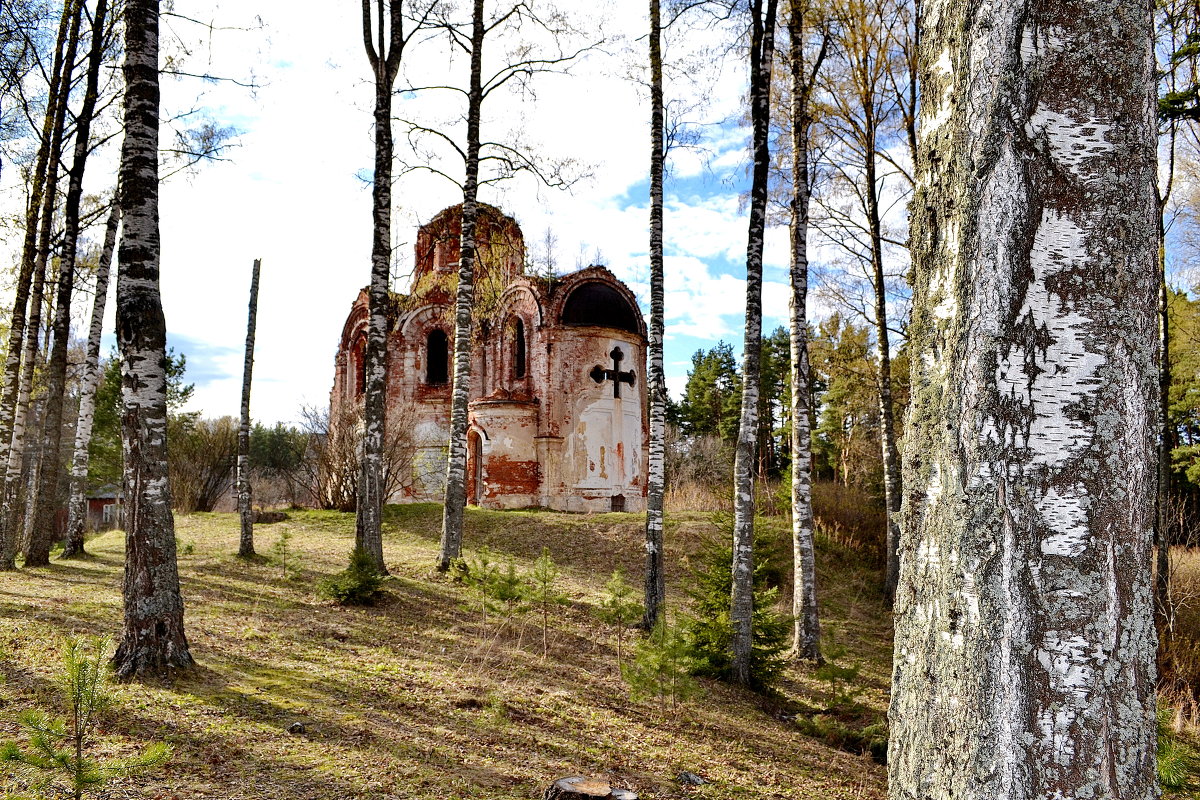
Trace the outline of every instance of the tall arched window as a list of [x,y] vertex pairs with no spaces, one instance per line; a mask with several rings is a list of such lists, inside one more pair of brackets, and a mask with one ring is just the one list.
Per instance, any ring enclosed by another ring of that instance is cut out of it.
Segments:
[[517,319],[514,326],[514,351],[513,370],[514,378],[521,379],[525,377],[526,373],[526,349],[525,328],[522,320]]
[[365,359],[366,342],[365,338],[360,338],[353,350],[353,367],[355,394],[356,399],[362,396],[365,391],[366,378]]
[[447,335],[441,329],[434,329],[428,333],[426,351],[426,383],[440,385],[448,383],[449,377],[449,351]]

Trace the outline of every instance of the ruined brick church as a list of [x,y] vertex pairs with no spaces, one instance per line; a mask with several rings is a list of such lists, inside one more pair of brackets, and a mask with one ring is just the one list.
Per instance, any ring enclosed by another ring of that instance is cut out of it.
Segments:
[[[645,324],[632,292],[605,267],[594,266],[561,276],[526,275],[524,238],[516,222],[494,207],[481,204],[477,233],[476,305],[467,449],[467,502],[489,508],[541,507],[569,511],[641,511],[645,507],[648,428],[645,392]],[[408,294],[392,294],[388,334],[387,433],[390,451],[389,503],[443,500],[451,395],[454,290],[460,253],[461,205],[444,210],[418,231],[412,282]],[[330,420],[344,419],[362,406],[368,298],[365,288],[353,303],[338,343]]]

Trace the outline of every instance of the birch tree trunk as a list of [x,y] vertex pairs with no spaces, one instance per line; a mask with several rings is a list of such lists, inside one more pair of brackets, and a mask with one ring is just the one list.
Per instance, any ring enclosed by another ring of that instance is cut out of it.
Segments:
[[112,260],[120,218],[120,206],[115,196],[105,229],[105,238],[97,269],[95,295],[90,325],[86,357],[80,390],[80,404],[72,464],[67,527],[62,558],[69,558],[85,555],[84,538],[87,515],[86,495],[89,460],[89,447],[94,419],[96,394],[100,379],[99,360],[104,315]]
[[444,572],[461,553],[466,496],[466,440],[470,383],[471,342],[474,299],[474,273],[477,247],[475,230],[478,213],[477,195],[479,178],[480,122],[483,98],[482,81],[482,52],[486,30],[484,22],[484,0],[474,0],[471,37],[470,84],[468,92],[467,138],[463,197],[459,270],[455,304],[454,370],[452,389],[450,431],[448,446],[446,487],[438,569]]
[[249,479],[250,401],[258,291],[261,259],[254,259],[250,292],[239,427],[236,486],[240,524],[239,558],[252,558],[255,554],[253,539],[253,514],[251,504],[252,494]]
[[790,240],[790,381],[792,474],[791,481],[791,501],[794,567],[793,572],[793,641],[791,651],[795,657],[819,663],[823,661],[820,651],[820,631],[815,569],[814,526],[811,491],[811,374],[808,346],[807,299],[808,277],[807,237],[809,218],[810,186],[808,145],[812,118],[809,104],[815,75],[825,57],[827,37],[823,37],[820,50],[809,72],[804,52],[807,2],[791,0],[787,25],[789,38],[789,64],[791,83],[792,186]]
[[[9,459],[14,417],[20,380],[22,348],[36,256],[36,247],[41,208],[59,97],[58,89],[64,56],[64,51],[72,16],[69,4],[63,6],[52,65],[46,111],[34,168],[31,176],[29,202],[26,210],[23,249],[14,295],[4,372],[3,388],[0,392],[0,469],[5,469]],[[17,546],[15,531],[7,522],[10,489],[5,471],[4,482],[0,489],[0,571],[14,569]]]
[[368,305],[369,318],[365,353],[364,424],[362,463],[357,495],[356,548],[368,553],[379,575],[387,575],[382,546],[381,519],[384,489],[383,464],[386,429],[387,339],[390,301],[388,288],[391,250],[391,185],[393,150],[391,119],[392,88],[400,65],[404,44],[401,0],[387,0],[387,20],[383,0],[376,0],[376,44],[372,39],[371,1],[362,0],[364,46],[373,72],[375,88],[374,128],[375,132],[375,169],[373,179],[373,230],[372,265]]
[[752,643],[753,581],[753,543],[755,500],[754,476],[757,447],[762,313],[761,308],[763,242],[769,170],[770,77],[774,51],[774,32],[778,0],[759,0],[750,0],[750,86],[749,101],[751,106],[753,163],[746,265],[746,298],[742,400],[734,469],[734,521],[731,604],[732,654],[731,668],[735,682],[749,686]]
[[64,233],[52,333],[53,343],[48,363],[45,411],[42,423],[43,455],[38,479],[33,522],[26,555],[26,565],[48,565],[50,547],[56,535],[56,518],[59,507],[58,494],[63,468],[61,453],[63,409],[67,378],[67,360],[70,330],[70,316],[80,232],[80,207],[83,191],[83,179],[90,148],[90,130],[97,102],[100,70],[104,56],[107,22],[107,0],[98,0],[92,23],[92,39],[86,76],[85,94],[77,116],[73,158],[64,206]]
[[894,799],[1092,798],[1157,798],[1153,604],[1150,571],[1156,471],[1158,377],[1154,90],[1151,3],[1116,0],[1092,3],[941,0],[926,5],[922,25],[919,189],[914,201],[913,399],[905,442],[905,486],[888,763]]
[[664,192],[664,105],[661,42],[661,19],[660,0],[649,0],[650,20],[649,49],[651,92],[650,227],[650,320],[647,358],[649,414],[649,438],[647,480],[647,510],[645,532],[646,570],[643,627],[650,632],[657,624],[665,598],[664,545],[665,444],[667,393],[663,360],[664,308],[663,196]]
[[10,327],[3,394],[0,398],[0,449],[4,456],[0,463],[5,472],[0,499],[0,569],[11,568],[22,528],[19,501],[24,445],[24,423],[32,379],[33,360],[36,353],[43,297],[46,260],[41,231],[51,226],[67,104],[79,27],[79,6],[77,1],[64,4],[58,35],[43,127],[27,212],[22,258]]
[[167,422],[166,329],[160,297],[160,247],[158,203],[159,66],[157,0],[125,0],[125,112],[119,183],[123,233],[120,244],[116,304],[116,336],[122,361],[122,427],[126,536],[126,559],[123,590],[125,623],[113,661],[115,674],[123,680],[172,668],[184,668],[193,664],[184,630],[184,607],[180,593],[167,461]]

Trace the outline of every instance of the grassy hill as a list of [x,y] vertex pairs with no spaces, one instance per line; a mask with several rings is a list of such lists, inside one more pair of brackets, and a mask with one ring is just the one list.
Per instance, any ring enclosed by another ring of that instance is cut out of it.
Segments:
[[[765,698],[705,680],[701,696],[685,704],[631,700],[617,670],[615,633],[593,614],[611,570],[622,566],[635,586],[640,581],[642,524],[639,515],[468,511],[467,552],[484,545],[526,570],[545,545],[561,569],[560,585],[571,601],[552,617],[548,653],[543,659],[540,623],[530,615],[484,621],[467,588],[433,571],[441,507],[422,505],[386,509],[385,552],[391,574],[383,601],[369,608],[339,608],[317,598],[317,580],[342,568],[353,540],[354,516],[330,512],[296,512],[286,521],[256,527],[258,552],[277,556],[254,564],[237,560],[237,516],[201,513],[176,519],[188,636],[199,667],[157,683],[119,687],[119,704],[104,731],[103,747],[110,753],[133,753],[150,741],[165,740],[175,749],[170,762],[147,775],[119,780],[105,792],[112,798],[524,798],[535,797],[554,778],[569,774],[600,774],[647,797],[884,798],[885,770],[864,753],[852,734],[883,717],[890,657],[890,619],[880,600],[878,571],[850,545],[823,536],[819,546],[825,627],[838,665],[859,668],[858,676],[842,682],[792,668],[776,697]],[[17,736],[16,714],[27,708],[58,709],[54,682],[64,634],[115,635],[120,629],[123,534],[114,531],[89,541],[90,559],[0,576],[0,741]],[[668,599],[678,608],[688,558],[713,530],[709,514],[673,514],[668,521]],[[694,788],[675,781],[684,769],[709,781]],[[279,566],[278,543],[286,537],[292,571]],[[781,546],[788,535],[781,520],[765,523]],[[298,721],[303,733],[287,732]]]

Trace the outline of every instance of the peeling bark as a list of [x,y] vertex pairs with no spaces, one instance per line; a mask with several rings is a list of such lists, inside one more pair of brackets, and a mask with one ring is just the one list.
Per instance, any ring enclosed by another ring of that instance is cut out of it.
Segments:
[[736,447],[734,471],[734,521],[731,601],[732,651],[731,669],[736,683],[749,686],[752,643],[753,586],[754,474],[758,434],[762,308],[762,265],[769,166],[770,78],[773,57],[777,0],[758,0],[751,0],[750,97],[752,124],[753,165],[746,264],[746,302],[741,416]]
[[46,564],[49,560],[49,551],[56,534],[55,521],[59,507],[58,494],[63,465],[61,456],[63,409],[67,378],[67,360],[70,330],[70,316],[80,232],[80,208],[83,192],[83,179],[91,144],[90,133],[99,91],[99,75],[104,56],[108,0],[98,0],[92,23],[92,39],[86,76],[85,94],[77,116],[73,158],[64,206],[64,234],[52,332],[53,342],[48,362],[45,410],[42,422],[43,454],[36,484],[37,491],[26,559],[27,564]]
[[665,598],[665,577],[663,561],[664,533],[665,443],[667,394],[663,358],[664,312],[664,276],[663,253],[664,106],[662,69],[660,0],[650,0],[650,21],[649,50],[651,89],[650,226],[650,303],[651,309],[647,350],[647,384],[649,407],[649,438],[647,472],[647,507],[645,531],[646,570],[643,627],[649,632],[657,624]]
[[971,3],[966,0],[939,0],[924,6],[920,62],[923,90],[913,232],[916,283],[913,322],[913,398],[907,430],[889,758],[891,795],[895,800],[1025,798],[1156,798],[1153,604],[1150,571],[1156,473],[1158,375],[1154,93],[1151,4],[1126,0]]
[[792,186],[790,240],[791,251],[789,312],[790,318],[790,394],[792,471],[791,486],[791,503],[793,542],[793,641],[791,651],[795,657],[819,663],[823,661],[820,651],[820,630],[815,571],[814,522],[811,493],[811,373],[808,346],[807,299],[808,279],[807,239],[810,201],[809,140],[812,118],[809,105],[815,77],[826,54],[827,37],[823,36],[820,50],[809,70],[804,52],[807,3],[792,0],[787,23],[789,38],[789,66],[791,81]]
[[471,340],[474,301],[474,274],[477,250],[476,233],[478,202],[481,109],[484,96],[482,88],[482,51],[486,32],[483,0],[474,0],[471,40],[471,70],[468,97],[466,169],[463,193],[460,257],[455,309],[454,367],[451,400],[451,414],[447,461],[447,475],[438,569],[444,572],[461,553],[466,496],[466,485],[468,404],[470,388]]
[[122,363],[122,427],[126,536],[126,560],[123,585],[124,625],[113,661],[115,674],[122,680],[193,665],[184,630],[184,605],[180,594],[167,459],[167,421],[166,328],[160,297],[160,246],[158,200],[159,68],[158,0],[125,0],[125,112],[119,183],[123,232],[120,243],[116,301],[116,336]]
[[94,420],[96,392],[100,379],[99,359],[103,322],[113,256],[120,219],[120,207],[115,196],[106,226],[105,238],[97,269],[95,293],[86,356],[80,390],[80,404],[72,464],[67,527],[62,558],[70,558],[85,554],[84,537],[87,514],[86,492],[89,461],[89,448]]
[[375,87],[374,129],[375,139],[375,169],[373,177],[373,232],[371,280],[369,286],[368,326],[364,362],[364,427],[361,471],[357,492],[356,535],[355,546],[370,556],[378,574],[388,575],[383,556],[381,524],[382,505],[385,499],[384,456],[386,428],[387,340],[390,299],[388,289],[391,248],[391,186],[393,151],[391,120],[392,89],[400,66],[404,45],[402,8],[400,0],[387,0],[388,17],[385,21],[384,0],[376,0],[377,19],[375,32],[377,44],[372,40],[371,1],[362,0],[364,45],[373,74]]
[[254,259],[250,292],[242,390],[238,442],[236,487],[240,525],[239,557],[246,558],[254,557],[252,495],[249,478],[250,400],[259,281],[261,259]]

